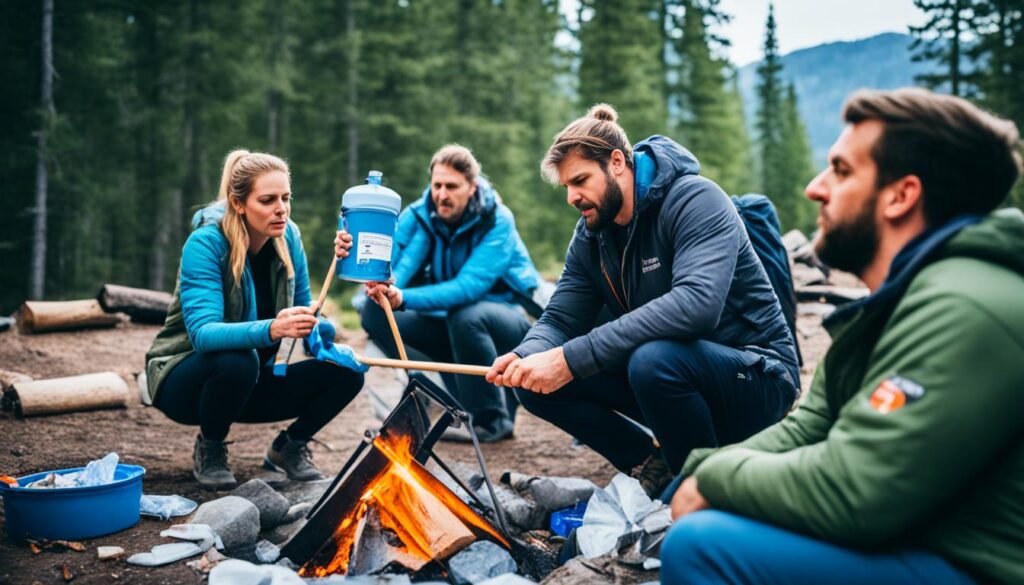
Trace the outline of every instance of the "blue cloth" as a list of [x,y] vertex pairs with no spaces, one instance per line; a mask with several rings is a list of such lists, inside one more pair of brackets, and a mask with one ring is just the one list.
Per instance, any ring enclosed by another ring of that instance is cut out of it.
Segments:
[[[357,360],[351,347],[347,345],[337,345],[333,343],[333,336],[329,337],[324,336],[321,328],[314,328],[306,339],[307,348],[314,358],[320,361],[327,362],[362,373],[368,372],[369,366],[363,364]],[[276,375],[284,375],[278,373],[279,365],[275,364],[274,370]]]
[[[796,395],[797,360],[793,340],[775,293],[754,250],[735,206],[716,184],[699,175],[700,165],[692,153],[666,137],[654,136],[636,145],[634,180],[636,199],[633,218],[627,227],[627,244],[622,255],[610,229],[591,232],[582,219],[578,222],[555,293],[540,318],[514,353],[523,357],[562,345],[568,366],[577,379],[605,370],[623,367],[638,346],[657,339],[704,340],[755,353],[786,365]],[[615,320],[595,328],[595,321],[602,308],[607,308]]]
[[672,526],[661,548],[661,583],[665,585],[734,584],[769,585],[773,584],[892,585],[924,584],[967,585],[974,583],[972,579],[936,554],[920,549],[905,548],[881,552],[866,552],[845,548],[726,512],[707,510],[685,516]]
[[[196,212],[193,218],[193,231],[183,248],[180,275],[180,295],[183,317],[192,347],[195,351],[202,352],[258,348],[273,345],[270,335],[270,325],[273,319],[257,319],[255,290],[251,271],[247,259],[239,290],[232,290],[229,276],[225,278],[230,247],[218,224],[225,212],[223,203],[216,203]],[[284,238],[289,249],[295,276],[288,281],[289,296],[293,306],[309,306],[311,299],[307,262],[298,226],[289,219]],[[225,297],[231,294],[242,294],[243,313],[237,322],[228,322],[225,313]],[[333,339],[335,328],[325,321],[320,325],[329,329],[326,333]]]
[[722,445],[740,441],[780,420],[793,402],[793,388],[782,365],[751,352],[704,341],[655,340],[641,345],[630,357],[626,371],[602,372],[589,377],[575,380],[553,393],[544,395],[517,389],[519,400],[527,410],[566,431],[609,460],[617,469],[626,472],[645,461],[653,449],[651,438],[631,421],[637,422],[651,429],[673,471],[678,471],[693,448]]
[[398,218],[392,262],[395,285],[403,289],[405,308],[420,311],[444,311],[482,300],[510,303],[520,302],[527,307],[540,278],[516,229],[512,212],[505,206],[489,183],[482,177],[477,179],[477,191],[468,204],[461,223],[453,228],[437,217],[429,185],[419,200],[406,208]]

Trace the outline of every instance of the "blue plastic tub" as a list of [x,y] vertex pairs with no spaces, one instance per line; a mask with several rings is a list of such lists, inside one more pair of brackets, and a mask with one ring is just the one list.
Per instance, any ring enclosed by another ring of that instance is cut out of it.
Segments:
[[[142,493],[142,479],[146,469],[137,465],[117,464],[113,482],[100,486],[42,489],[20,487],[14,488],[0,482],[0,494],[3,498],[7,533],[10,539],[20,540],[26,538],[54,540],[79,540],[97,537],[121,531],[137,524],[140,518],[140,500]],[[23,486],[43,478],[50,473],[65,474],[82,471],[83,467],[38,473],[18,478],[18,483]]]

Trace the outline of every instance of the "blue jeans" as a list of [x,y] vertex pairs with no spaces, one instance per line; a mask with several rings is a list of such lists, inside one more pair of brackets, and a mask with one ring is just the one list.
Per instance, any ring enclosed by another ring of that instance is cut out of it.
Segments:
[[777,583],[794,584],[870,585],[943,584],[969,585],[975,581],[936,554],[920,549],[902,548],[886,552],[864,552],[845,548],[726,512],[706,510],[685,516],[672,526],[661,548],[661,583],[665,585],[726,583],[768,585]]
[[651,429],[673,471],[678,471],[693,448],[723,445],[740,441],[781,419],[795,400],[798,390],[780,362],[768,360],[754,353],[706,341],[655,340],[641,345],[631,354],[626,371],[605,371],[586,378],[574,380],[554,393],[544,395],[516,389],[517,396],[527,410],[566,431],[609,460],[617,469],[626,472],[645,461],[653,452],[652,439],[633,420]]
[[[410,359],[423,359],[472,365],[491,365],[497,356],[509,352],[520,343],[530,326],[526,316],[516,307],[502,303],[482,301],[450,310],[446,319],[410,310],[394,312],[394,316]],[[513,394],[486,382],[483,377],[466,375],[445,376],[445,382],[463,408],[473,416],[475,425],[491,431],[506,425],[510,428],[518,405]],[[384,312],[375,302],[366,302],[361,314],[361,321],[370,338],[390,357],[398,358],[397,348]]]

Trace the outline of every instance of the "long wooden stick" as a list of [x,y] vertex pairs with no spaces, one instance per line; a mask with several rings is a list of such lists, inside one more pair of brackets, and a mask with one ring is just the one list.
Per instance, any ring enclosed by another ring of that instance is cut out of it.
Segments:
[[356,354],[355,356],[358,361],[366,365],[384,367],[442,372],[447,373],[485,376],[490,368],[486,366],[478,366],[437,362],[416,361],[381,358],[372,358]]
[[408,361],[408,357],[402,340],[401,335],[394,316],[390,301],[384,293],[378,294],[378,304],[384,309],[395,341],[401,361]]
[[314,316],[319,316],[321,312],[329,290],[330,286],[334,279],[338,259],[336,256],[331,263],[327,276],[324,282],[318,299],[317,306]]
[[[322,311],[330,286],[333,281],[336,269],[338,258],[334,256],[325,280],[322,286],[314,316],[318,318]],[[290,362],[296,344],[299,340],[292,338],[283,339],[275,358],[275,366]]]

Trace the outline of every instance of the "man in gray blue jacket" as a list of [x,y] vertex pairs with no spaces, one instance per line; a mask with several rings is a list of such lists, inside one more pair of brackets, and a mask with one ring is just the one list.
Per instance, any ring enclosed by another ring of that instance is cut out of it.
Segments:
[[[567,201],[581,212],[557,288],[543,314],[519,346],[495,361],[486,379],[515,389],[524,408],[560,427],[607,458],[615,467],[638,478],[649,494],[657,496],[693,449],[739,441],[781,419],[799,394],[799,376],[795,346],[778,301],[733,204],[716,184],[698,175],[700,165],[689,151],[667,138],[655,135],[632,148],[611,107],[600,103],[557,135],[541,166],[547,179],[567,186]],[[605,306],[615,319],[595,328],[598,312]],[[652,430],[655,441],[636,423]]]
[[[540,307],[533,301],[540,279],[514,223],[514,217],[487,180],[481,176],[480,165],[467,148],[459,145],[446,145],[435,154],[430,163],[431,181],[420,200],[407,207],[399,218],[396,233],[392,283],[368,283],[367,294],[376,301],[383,294],[395,310],[402,309],[394,315],[401,334],[410,351],[437,361],[485,365],[517,345],[530,327],[524,308],[539,315]],[[463,407],[473,415],[478,438],[487,443],[512,436],[516,397],[476,376],[460,375],[445,380]],[[397,349],[384,313],[375,303],[368,303],[362,311],[362,323],[372,340],[391,356],[397,358]]]

